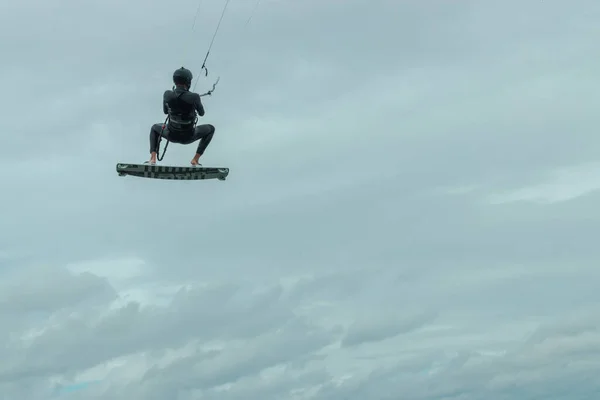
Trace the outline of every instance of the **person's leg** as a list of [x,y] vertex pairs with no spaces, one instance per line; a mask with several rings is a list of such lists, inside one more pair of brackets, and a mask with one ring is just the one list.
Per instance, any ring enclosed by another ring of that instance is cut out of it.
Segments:
[[204,124],[202,125],[196,126],[194,133],[194,141],[200,139],[195,155],[191,162],[192,165],[198,165],[199,158],[203,155],[207,147],[210,143],[214,135],[215,129],[214,125],[208,124]]
[[162,135],[162,137],[168,140],[169,138],[169,132],[167,127],[163,128],[163,123],[154,124],[151,128],[150,135],[150,151],[151,157],[149,162],[152,164],[155,164],[157,160],[157,154],[159,143],[159,139]]
[[194,130],[188,135],[178,138],[178,143],[185,144],[185,145],[190,144],[198,140],[200,140],[194,157],[191,162],[192,165],[198,165],[198,160],[203,154],[212,139],[215,131],[215,127],[210,124],[197,125]]

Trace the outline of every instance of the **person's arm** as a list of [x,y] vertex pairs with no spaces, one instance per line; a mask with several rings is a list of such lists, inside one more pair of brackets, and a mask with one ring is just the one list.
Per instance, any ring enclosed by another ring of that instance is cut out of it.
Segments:
[[165,115],[168,114],[168,107],[167,100],[167,96],[169,92],[168,90],[164,92],[163,97],[163,111]]
[[199,116],[203,116],[205,115],[205,111],[201,101],[201,99],[200,95],[196,94],[196,110]]

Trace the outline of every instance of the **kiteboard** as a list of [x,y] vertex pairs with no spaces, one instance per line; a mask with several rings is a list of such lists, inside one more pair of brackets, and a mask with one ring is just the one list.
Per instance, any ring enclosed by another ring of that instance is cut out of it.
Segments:
[[226,179],[229,173],[229,168],[215,167],[187,166],[170,166],[130,163],[117,163],[116,170],[119,176],[131,176],[156,179],[179,180],[198,180],[217,179],[223,181]]

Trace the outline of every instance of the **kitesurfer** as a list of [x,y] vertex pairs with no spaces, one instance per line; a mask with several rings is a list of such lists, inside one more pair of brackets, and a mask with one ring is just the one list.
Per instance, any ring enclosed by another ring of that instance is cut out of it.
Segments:
[[212,139],[216,128],[210,124],[195,125],[199,116],[204,116],[205,112],[200,95],[190,91],[193,76],[190,70],[182,67],[173,73],[174,88],[163,93],[163,111],[168,117],[167,124],[159,123],[153,125],[150,132],[150,164],[156,164],[160,136],[171,142],[187,145],[200,140],[195,155],[191,161],[191,165],[198,165],[201,157]]

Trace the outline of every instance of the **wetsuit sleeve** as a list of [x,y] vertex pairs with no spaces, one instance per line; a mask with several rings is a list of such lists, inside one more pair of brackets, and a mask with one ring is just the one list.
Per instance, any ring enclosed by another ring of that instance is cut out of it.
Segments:
[[163,97],[163,110],[164,114],[168,114],[167,96],[167,95],[169,91],[168,90],[164,92]]
[[196,108],[196,110],[199,116],[203,116],[205,115],[205,111],[201,101],[201,99],[200,95],[196,94],[195,104]]

